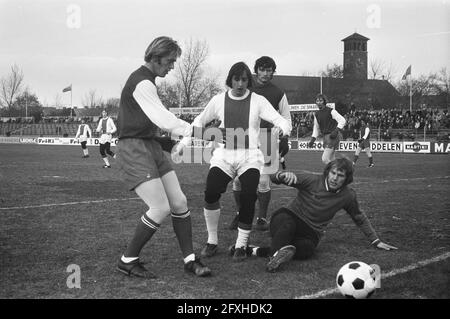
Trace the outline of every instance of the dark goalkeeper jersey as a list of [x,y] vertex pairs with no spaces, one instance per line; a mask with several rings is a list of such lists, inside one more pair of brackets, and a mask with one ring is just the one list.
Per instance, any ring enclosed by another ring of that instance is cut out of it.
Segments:
[[372,242],[378,238],[366,215],[360,210],[355,191],[347,186],[343,188],[337,193],[327,190],[325,179],[323,175],[303,174],[297,174],[298,183],[290,186],[298,188],[298,195],[286,207],[293,212],[313,229],[317,232],[319,238],[323,235],[323,231],[338,211],[342,209],[346,211],[355,223]]

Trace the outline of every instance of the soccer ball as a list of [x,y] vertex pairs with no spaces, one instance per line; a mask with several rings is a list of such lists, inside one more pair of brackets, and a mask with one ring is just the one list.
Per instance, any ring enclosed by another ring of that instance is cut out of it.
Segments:
[[367,264],[363,262],[357,261],[353,261],[342,266],[337,275],[336,280],[337,286],[339,291],[347,298],[362,299],[370,297],[374,293],[376,288],[376,284],[375,271],[372,267]]

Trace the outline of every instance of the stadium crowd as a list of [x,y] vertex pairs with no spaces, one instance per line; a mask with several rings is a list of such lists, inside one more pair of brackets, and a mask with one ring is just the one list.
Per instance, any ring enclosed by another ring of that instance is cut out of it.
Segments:
[[[379,131],[381,139],[388,140],[392,138],[413,138],[414,133],[422,134],[424,131],[428,134],[436,134],[440,131],[445,130],[450,130],[450,113],[446,110],[421,109],[412,111],[393,108],[392,109],[370,110],[360,110],[353,108],[343,114],[347,122],[343,133],[345,139],[349,138],[358,139],[359,124],[362,119],[367,122],[373,131]],[[291,112],[293,129],[290,137],[297,137],[302,138],[310,136],[313,128],[313,112]],[[79,124],[83,120],[87,123],[96,123],[101,114],[99,113],[98,117],[44,117],[39,124],[49,123],[62,124]],[[21,119],[21,117],[7,120],[4,117],[2,123],[16,123],[29,124],[33,122],[28,119]],[[197,114],[181,114],[179,118],[191,123]],[[398,132],[393,137],[393,130],[406,132]],[[115,114],[112,114],[112,118],[116,118]]]
[[[435,133],[441,130],[446,130],[450,129],[450,113],[446,110],[442,110],[424,109],[411,111],[392,108],[394,109],[368,110],[350,110],[350,112],[343,114],[347,122],[344,133],[345,138],[351,137],[358,138],[353,136],[359,129],[361,119],[366,121],[373,130],[381,130],[384,137],[389,138],[393,129],[410,130],[423,132],[424,128],[429,133]],[[313,112],[291,112],[293,129],[292,133],[292,137],[305,137],[311,134],[313,127]],[[192,122],[195,115],[189,114],[183,114],[179,117],[188,122]]]

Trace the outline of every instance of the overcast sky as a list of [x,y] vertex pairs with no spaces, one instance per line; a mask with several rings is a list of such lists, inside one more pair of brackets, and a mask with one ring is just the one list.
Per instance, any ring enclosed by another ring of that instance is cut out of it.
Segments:
[[376,59],[394,65],[398,79],[411,63],[413,76],[435,72],[444,66],[450,72],[450,0],[421,0],[363,1],[337,0],[317,1],[287,0],[140,0],[124,1],[88,0],[57,1],[43,0],[0,0],[0,77],[6,76],[12,64],[16,64],[23,70],[25,85],[38,96],[42,103],[52,106],[58,98],[65,105],[70,106],[70,93],[61,93],[64,87],[73,84],[73,105],[78,107],[88,91],[93,89],[105,99],[120,96],[120,91],[129,74],[143,63],[143,54],[149,43],[157,36],[166,35],[174,38],[182,45],[191,38],[206,41],[209,45],[210,55],[207,62],[210,70],[224,77],[232,64],[238,61],[245,61],[252,68],[255,60],[262,55],[272,56],[278,62],[277,75],[315,75],[329,64],[343,64],[343,39],[356,31],[371,39],[368,43],[369,61]]

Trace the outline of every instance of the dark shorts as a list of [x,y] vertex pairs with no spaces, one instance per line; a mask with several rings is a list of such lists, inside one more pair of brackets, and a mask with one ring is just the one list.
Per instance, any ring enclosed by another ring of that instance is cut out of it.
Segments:
[[360,142],[358,146],[363,150],[367,148],[370,150],[370,140],[366,139],[365,141],[364,139],[361,143]]
[[325,134],[323,138],[323,148],[329,148],[331,149],[338,150],[340,141],[341,139],[341,134],[339,133],[335,139],[330,138],[330,134]]
[[282,207],[273,213],[270,224],[270,230],[272,235],[275,232],[279,225],[283,223],[286,219],[288,215],[292,221],[295,221],[296,227],[295,239],[299,240],[300,239],[308,239],[316,246],[319,244],[320,237],[314,229],[313,229],[293,212],[286,207]]
[[167,156],[163,151],[161,145],[153,139],[147,139],[127,138],[119,140],[116,150],[116,161],[123,178],[129,190],[133,190],[142,183],[163,176],[173,170],[170,159]]
[[87,147],[87,141],[84,141],[79,144],[81,144],[81,148],[84,149],[88,148]]

